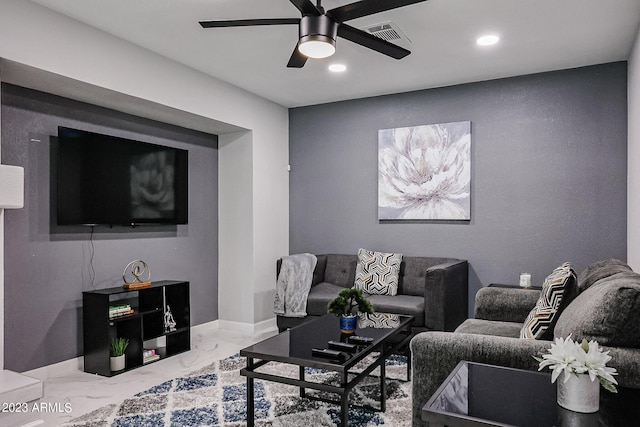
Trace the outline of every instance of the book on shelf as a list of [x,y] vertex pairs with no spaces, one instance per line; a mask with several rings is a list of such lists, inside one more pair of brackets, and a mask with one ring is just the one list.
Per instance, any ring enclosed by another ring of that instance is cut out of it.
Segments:
[[143,360],[143,364],[146,364],[160,359],[160,355],[156,354],[148,357],[144,357]]
[[127,311],[131,309],[131,305],[129,304],[122,304],[124,305],[119,305],[109,306],[109,309],[108,309],[110,313],[117,313]]
[[134,312],[130,304],[123,304],[125,305],[109,306],[109,317],[112,318],[133,314]]
[[151,357],[156,355],[156,350],[154,349],[145,349],[143,352],[143,358]]
[[109,314],[109,318],[112,319],[128,315],[135,313],[133,309],[129,309],[129,310],[116,313],[111,313]]

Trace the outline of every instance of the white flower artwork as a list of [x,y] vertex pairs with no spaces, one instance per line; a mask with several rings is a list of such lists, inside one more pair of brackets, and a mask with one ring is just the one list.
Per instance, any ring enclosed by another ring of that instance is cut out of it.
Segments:
[[471,121],[458,122],[379,130],[378,185],[378,219],[383,220],[470,220],[471,142]]

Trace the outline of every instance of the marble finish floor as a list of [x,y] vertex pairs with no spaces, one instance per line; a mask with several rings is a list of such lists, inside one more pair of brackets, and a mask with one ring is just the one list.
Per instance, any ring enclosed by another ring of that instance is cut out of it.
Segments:
[[50,410],[40,413],[45,426],[56,426],[108,404],[114,404],[167,380],[187,374],[233,354],[246,347],[276,334],[276,329],[255,333],[249,333],[215,329],[209,331],[197,332],[192,329],[192,346],[190,351],[108,378],[97,375],[85,373],[80,370],[71,371],[67,369],[58,375],[52,369],[29,371],[24,374],[44,380],[44,396],[41,402],[47,404]]

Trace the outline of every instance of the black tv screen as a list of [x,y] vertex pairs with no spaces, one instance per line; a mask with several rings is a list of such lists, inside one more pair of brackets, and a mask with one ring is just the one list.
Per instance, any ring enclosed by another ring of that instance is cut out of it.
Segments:
[[188,217],[188,152],[184,150],[58,126],[56,178],[57,220],[58,225],[97,225],[186,224]]

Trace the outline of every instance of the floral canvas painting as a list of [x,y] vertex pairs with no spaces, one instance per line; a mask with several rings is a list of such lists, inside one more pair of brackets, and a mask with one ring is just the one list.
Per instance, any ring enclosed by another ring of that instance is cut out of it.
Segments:
[[471,142],[471,123],[467,121],[459,122],[379,130],[378,185],[378,217],[382,220],[470,220]]

